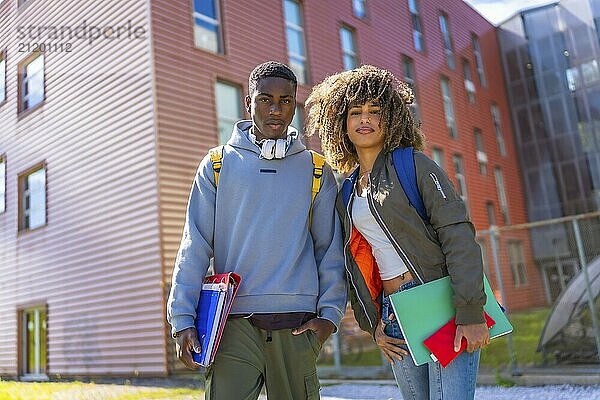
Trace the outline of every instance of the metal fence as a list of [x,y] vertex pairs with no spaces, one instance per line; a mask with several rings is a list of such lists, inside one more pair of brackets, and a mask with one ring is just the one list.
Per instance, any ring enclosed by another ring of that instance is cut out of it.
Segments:
[[[600,363],[600,330],[599,326],[600,294],[600,212],[586,214],[532,223],[499,227],[492,226],[487,230],[477,232],[477,238],[482,249],[486,275],[492,286],[496,298],[507,310],[508,316],[514,327],[513,334],[493,340],[491,345],[482,352],[482,367],[509,369],[514,375],[518,375],[523,367],[571,362]],[[331,375],[373,377],[378,375],[389,376],[389,367],[369,335],[358,328],[349,308],[337,334],[332,336],[325,344],[320,359],[320,369]]]

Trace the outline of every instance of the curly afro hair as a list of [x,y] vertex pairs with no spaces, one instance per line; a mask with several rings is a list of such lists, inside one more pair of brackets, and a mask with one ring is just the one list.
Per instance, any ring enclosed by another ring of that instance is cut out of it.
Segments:
[[333,75],[314,87],[306,103],[308,110],[306,130],[308,135],[318,133],[323,151],[328,162],[336,170],[343,173],[351,171],[358,163],[358,155],[346,132],[347,113],[351,105],[361,104],[377,100],[381,107],[381,128],[385,134],[384,151],[389,152],[399,147],[413,147],[421,151],[424,147],[424,138],[410,110],[414,97],[412,90],[407,83],[397,80],[390,72],[370,65],[365,65],[358,68]]

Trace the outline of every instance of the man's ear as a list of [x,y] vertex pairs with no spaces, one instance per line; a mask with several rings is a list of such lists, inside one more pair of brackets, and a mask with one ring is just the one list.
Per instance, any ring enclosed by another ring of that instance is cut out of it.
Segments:
[[250,115],[251,111],[251,106],[252,100],[250,96],[248,95],[246,96],[245,97],[245,102],[246,110]]

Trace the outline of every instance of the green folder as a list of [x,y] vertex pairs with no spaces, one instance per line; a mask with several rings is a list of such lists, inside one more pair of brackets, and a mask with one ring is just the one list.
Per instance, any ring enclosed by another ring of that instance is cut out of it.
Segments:
[[[433,360],[431,353],[422,342],[434,333],[456,315],[452,300],[453,293],[450,282],[450,277],[445,277],[391,295],[390,299],[396,316],[412,357],[416,365],[421,365]],[[484,287],[487,299],[484,309],[495,322],[490,331],[490,338],[492,339],[512,332],[512,326],[498,304],[487,279],[484,276]]]

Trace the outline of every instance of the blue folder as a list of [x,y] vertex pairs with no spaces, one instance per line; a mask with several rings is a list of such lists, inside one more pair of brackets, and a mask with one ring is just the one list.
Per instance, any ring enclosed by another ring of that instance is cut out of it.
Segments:
[[196,327],[202,350],[200,355],[192,351],[194,361],[203,366],[208,366],[214,346],[216,336],[219,330],[219,324],[222,317],[223,303],[224,303],[226,291],[219,289],[219,284],[204,284],[200,296],[197,309],[198,314],[196,320]]
[[231,308],[236,293],[241,281],[241,277],[233,272],[218,274],[205,277],[198,303],[196,311],[196,319],[195,324],[201,346],[201,353],[199,354],[192,352],[193,361],[207,368],[214,361],[215,355],[227,321],[227,317]]

